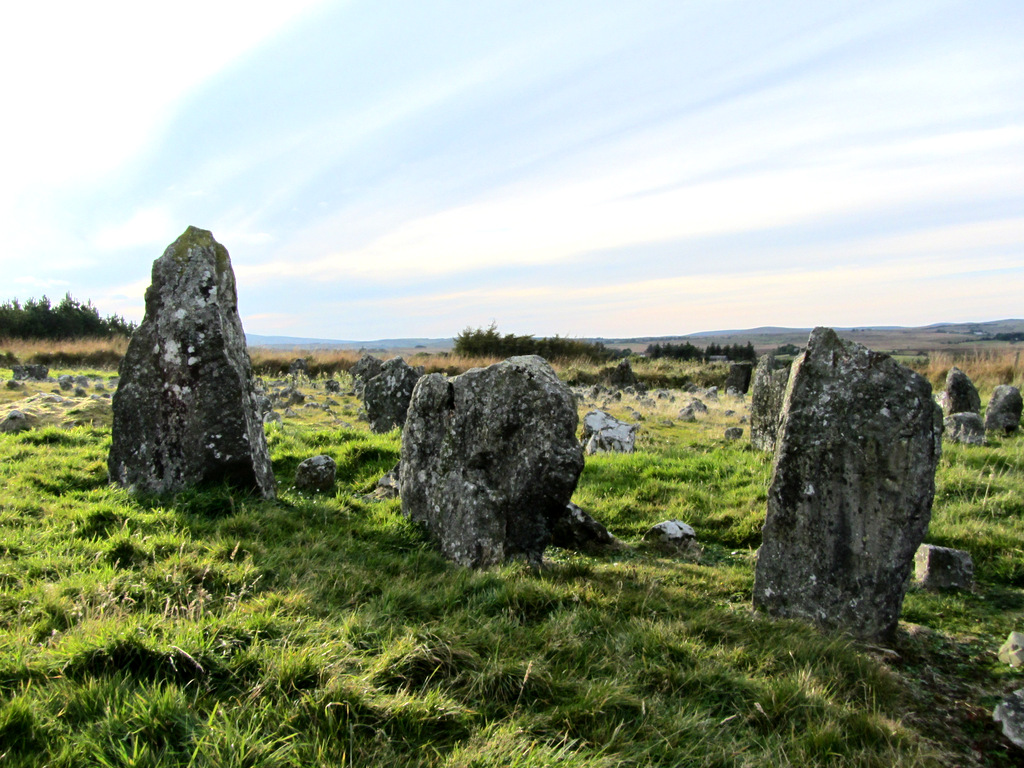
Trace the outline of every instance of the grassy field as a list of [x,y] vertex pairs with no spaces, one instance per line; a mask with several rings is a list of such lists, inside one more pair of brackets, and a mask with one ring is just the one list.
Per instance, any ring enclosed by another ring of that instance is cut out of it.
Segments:
[[[399,434],[373,435],[357,419],[358,403],[350,396],[328,395],[316,380],[303,388],[312,403],[334,402],[329,411],[305,407],[267,432],[281,497],[269,503],[218,486],[169,498],[137,498],[107,483],[105,459],[110,442],[107,392],[91,390],[89,417],[71,418],[66,407],[33,401],[47,427],[0,438],[0,766],[879,766],[1013,766],[1024,754],[1004,742],[990,714],[1001,696],[1024,685],[1024,674],[999,663],[995,651],[1011,630],[1024,630],[1024,437],[996,438],[989,447],[944,447],[929,542],[970,550],[976,564],[976,590],[940,595],[910,588],[898,635],[889,648],[868,646],[751,611],[754,555],[763,519],[771,458],[721,436],[746,413],[744,402],[725,397],[695,424],[673,420],[690,398],[679,391],[640,400],[627,396],[608,410],[642,426],[638,453],[589,457],[574,500],[607,525],[627,546],[599,556],[549,549],[547,567],[537,573],[517,564],[475,572],[449,565],[401,514],[398,502],[369,499],[374,482],[399,459]],[[648,526],[666,519],[682,519],[695,527],[703,550],[683,559],[645,546],[640,537]],[[298,461],[321,452],[338,463],[337,492],[308,498],[291,487]],[[0,414],[55,386],[30,384],[25,389],[0,388]]]

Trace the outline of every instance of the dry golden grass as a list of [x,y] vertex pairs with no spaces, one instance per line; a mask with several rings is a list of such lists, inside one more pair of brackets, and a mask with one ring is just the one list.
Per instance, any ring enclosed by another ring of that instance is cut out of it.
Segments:
[[1008,384],[1021,388],[1024,383],[1024,370],[1021,349],[1009,349],[974,351],[969,353],[956,355],[947,352],[931,353],[926,364],[910,366],[929,379],[936,391],[944,388],[946,375],[954,365],[964,371],[981,392],[991,392],[997,385]]
[[107,339],[41,340],[0,339],[0,364],[43,364],[51,367],[84,366],[103,369],[116,369],[128,346],[128,337],[119,336]]

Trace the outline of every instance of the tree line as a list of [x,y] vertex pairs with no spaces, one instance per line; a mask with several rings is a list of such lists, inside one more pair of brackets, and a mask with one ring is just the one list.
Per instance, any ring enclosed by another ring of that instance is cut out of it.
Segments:
[[111,315],[103,318],[89,300],[83,303],[67,294],[54,306],[45,295],[39,299],[29,298],[23,304],[17,299],[12,299],[0,304],[0,338],[28,340],[62,340],[82,338],[108,338],[114,336],[130,336],[137,326],[118,315]]
[[494,322],[487,328],[472,329],[468,327],[454,338],[453,353],[468,357],[492,357],[505,358],[518,355],[536,354],[548,360],[559,360],[563,361],[585,359],[595,363],[605,362],[618,356],[617,352],[598,342],[590,342],[558,336],[539,338],[530,335],[500,334]]
[[679,344],[667,343],[657,343],[649,345],[646,351],[646,356],[653,359],[662,358],[689,361],[707,361],[714,357],[725,357],[734,362],[747,361],[756,362],[757,356],[751,341],[746,344],[720,345],[713,343],[703,349],[689,342]]

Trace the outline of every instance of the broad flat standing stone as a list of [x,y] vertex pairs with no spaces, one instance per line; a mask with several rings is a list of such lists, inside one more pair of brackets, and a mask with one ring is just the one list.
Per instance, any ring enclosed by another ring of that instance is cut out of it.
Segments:
[[927,380],[886,356],[841,339],[829,328],[815,328],[804,353],[794,362],[786,392],[761,547],[755,571],[754,605],[776,616],[807,619],[826,629],[838,629],[862,639],[885,639],[895,631],[915,553],[927,530],[934,493],[934,474],[941,450],[942,417]]
[[396,427],[403,428],[409,403],[416,384],[422,374],[422,369],[411,368],[400,356],[384,362],[378,373],[363,383],[362,394],[364,409],[372,431],[379,433],[387,432]]
[[575,436],[578,418],[574,396],[540,356],[521,356],[448,379],[438,373],[421,377],[414,390],[403,434],[400,470],[400,491],[403,513],[411,520],[424,523],[446,557],[460,565],[482,568],[516,556],[538,564],[550,539],[554,522],[563,516],[583,467],[583,452]]
[[234,485],[251,488],[267,499],[275,495],[276,489],[243,332],[238,312],[235,281],[227,250],[207,231],[190,227],[153,264],[151,285],[146,293],[146,311],[142,324],[134,333],[119,370],[120,384],[113,398],[112,443],[108,458],[110,480],[141,492],[172,493],[200,483],[226,481]]
[[1008,435],[1018,430],[1024,408],[1020,391],[1016,387],[1009,385],[998,385],[994,390],[986,409],[985,422],[985,430],[994,431]]

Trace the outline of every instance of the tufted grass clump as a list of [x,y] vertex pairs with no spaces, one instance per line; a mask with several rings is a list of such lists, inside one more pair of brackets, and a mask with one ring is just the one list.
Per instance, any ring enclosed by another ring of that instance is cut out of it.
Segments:
[[[968,549],[974,554],[978,584],[972,593],[930,594],[911,587],[896,640],[885,649],[823,634],[797,621],[774,621],[750,610],[754,557],[764,513],[771,458],[721,434],[746,413],[743,402],[725,397],[693,424],[673,418],[689,397],[675,390],[663,398],[625,398],[608,406],[615,416],[642,418],[637,453],[589,457],[574,500],[608,525],[626,547],[595,556],[550,549],[539,572],[515,562],[477,572],[452,566],[400,512],[400,502],[370,497],[376,480],[398,461],[400,434],[373,435],[356,418],[353,398],[338,394],[330,411],[311,408],[266,429],[280,492],[274,502],[216,485],[165,497],[137,497],[106,482],[109,428],[87,426],[0,435],[0,765],[61,766],[548,766],[1012,766],[1020,762],[989,716],[1000,696],[1022,685],[1021,674],[997,663],[994,652],[1008,633],[1024,624],[1023,556],[1024,437],[1001,438],[990,446],[945,448],[929,542]],[[650,524],[677,518],[696,527],[703,551],[681,558],[646,546],[640,538]],[[330,492],[304,496],[293,489],[297,463],[320,452],[336,459],[339,481]],[[307,397],[324,402],[327,393],[311,384]]]

